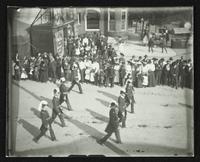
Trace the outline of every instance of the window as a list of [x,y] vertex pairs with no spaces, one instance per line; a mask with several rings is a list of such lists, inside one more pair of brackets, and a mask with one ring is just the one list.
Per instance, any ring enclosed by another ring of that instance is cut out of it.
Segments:
[[108,12],[108,30],[111,31],[115,31],[116,29],[116,24],[115,11],[114,9],[110,9]]
[[126,28],[126,20],[127,18],[126,11],[122,11],[121,14],[121,30],[125,30]]
[[92,30],[96,30],[100,28],[100,15],[98,11],[92,10],[88,10],[87,12],[86,21],[87,19],[86,25],[86,29]]

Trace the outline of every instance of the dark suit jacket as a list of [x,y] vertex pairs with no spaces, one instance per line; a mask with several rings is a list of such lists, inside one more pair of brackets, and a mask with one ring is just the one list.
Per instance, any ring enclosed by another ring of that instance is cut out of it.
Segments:
[[49,123],[49,115],[48,111],[44,110],[41,110],[40,117],[41,115],[42,125],[40,129],[42,129],[46,128],[47,130]]
[[129,100],[134,100],[134,96],[133,91],[134,93],[134,87],[133,86],[129,84],[129,85],[126,86],[126,93]]
[[65,92],[67,92],[67,87],[62,83],[59,88],[60,90],[61,95]]
[[118,98],[118,103],[119,111],[124,112],[126,107],[126,101],[124,97],[123,99],[120,95]]
[[54,113],[59,114],[60,112],[60,107],[59,109],[60,102],[58,98],[54,97],[53,98],[52,102],[53,104],[53,112],[56,112]]
[[118,114],[116,113],[114,108],[111,108],[110,112],[109,113],[109,122],[105,130],[108,134],[109,133],[114,132],[117,128],[118,130],[120,116],[118,112]]

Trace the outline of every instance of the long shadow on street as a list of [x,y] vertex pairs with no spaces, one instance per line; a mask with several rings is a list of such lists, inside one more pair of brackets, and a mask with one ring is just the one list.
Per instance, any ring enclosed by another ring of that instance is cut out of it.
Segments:
[[107,101],[103,100],[99,98],[96,98],[96,100],[100,102],[100,103],[106,107],[108,107],[110,103]]
[[98,90],[98,92],[112,99],[113,100],[117,101],[118,97],[110,93],[104,91]]
[[21,119],[17,122],[22,125],[24,129],[28,131],[33,137],[36,137],[40,132],[40,130],[35,126],[31,124],[25,120],[23,119]]
[[[93,138],[96,140],[98,140],[104,136],[106,134],[104,134],[100,132],[96,129],[92,127],[77,120],[73,119],[69,119],[68,121],[75,125],[79,128],[86,132],[88,134]],[[105,144],[106,148],[107,147],[119,155],[123,155],[128,156],[128,154],[124,151],[120,149],[116,146],[108,141]]]
[[91,115],[97,119],[107,123],[109,122],[109,118],[92,110],[88,109],[86,109]]
[[[75,125],[79,128],[86,132],[88,134],[93,138],[95,139],[99,139],[103,137],[105,134],[102,133],[96,129],[86,124],[74,119],[69,119],[68,117],[64,117],[68,119],[68,121]],[[167,147],[165,146],[161,146],[145,144],[137,144],[137,145],[133,143],[125,144],[128,145],[126,146],[131,145],[131,147],[136,149],[137,148],[139,147],[142,148],[148,147],[150,149],[144,151],[150,153],[153,151],[156,151],[153,153],[158,153],[157,151],[162,152],[158,150],[166,149],[169,150],[173,150],[175,153],[177,149],[178,150],[182,152],[185,151],[190,151],[191,145],[190,147],[190,143],[188,140],[188,144],[187,148],[183,149]],[[25,120],[23,119],[21,119],[17,122],[21,124],[31,135],[35,137],[39,133],[39,129],[33,125],[29,123]],[[123,155],[127,156],[130,155],[126,152],[122,150],[110,142],[108,140],[105,144],[106,148],[107,147],[118,154],[119,155]],[[103,120],[106,122],[108,120],[95,112],[88,109],[86,110],[90,112],[90,113],[98,118],[98,119]],[[41,101],[41,97],[38,96],[21,86],[17,85],[18,86],[38,100]],[[117,96],[115,96],[109,93],[102,91],[98,91],[98,92],[103,94],[108,97],[114,100],[117,100]],[[188,111],[186,112],[187,118],[187,127],[190,127],[189,123],[191,122],[191,119],[189,111],[191,109],[187,109]],[[191,137],[191,132],[189,128],[188,130],[188,139],[192,138]],[[36,116],[38,116],[38,112],[35,112],[32,108],[32,110]],[[107,107],[108,106],[107,103],[109,103],[104,101],[104,105],[105,103]],[[46,101],[50,101],[50,99],[45,98],[48,100]],[[155,146],[155,150],[151,150],[154,148]],[[138,152],[137,149],[136,152]],[[58,147],[60,146],[55,146]]]

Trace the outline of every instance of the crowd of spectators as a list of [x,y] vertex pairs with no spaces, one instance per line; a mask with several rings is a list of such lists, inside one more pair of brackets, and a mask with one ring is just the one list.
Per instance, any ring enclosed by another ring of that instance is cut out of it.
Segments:
[[67,45],[64,56],[59,56],[58,54],[54,54],[50,52],[45,52],[39,53],[35,56],[25,57],[20,59],[18,55],[12,60],[13,76],[15,80],[27,79],[41,82],[45,82],[49,81],[54,83],[64,76],[66,81],[72,81],[72,70],[75,63],[78,68],[78,75],[80,78],[80,83],[92,84],[97,86],[114,87],[115,85],[124,86],[128,80],[131,80],[134,87],[142,88],[143,87],[154,87],[158,85],[165,85],[177,88],[182,87],[192,88],[193,66],[191,59],[185,59],[182,57],[179,59],[175,59],[171,58],[167,59],[150,58],[146,55],[137,57],[133,54],[132,58],[128,60],[125,57],[123,53],[117,54],[116,50],[108,43],[108,39],[106,36],[96,33],[92,34],[84,34],[83,36],[71,37],[67,40]]

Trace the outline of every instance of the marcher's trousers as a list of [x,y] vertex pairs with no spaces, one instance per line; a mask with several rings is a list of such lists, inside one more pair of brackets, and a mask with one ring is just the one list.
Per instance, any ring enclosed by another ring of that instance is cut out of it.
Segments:
[[[61,94],[60,99],[60,103],[61,105],[64,101],[67,105],[68,110],[73,110],[70,104],[69,100],[68,95],[65,95]],[[64,100],[64,98],[65,98],[65,99]]]
[[50,123],[52,123],[56,118],[58,116],[61,122],[62,127],[64,127],[66,125],[64,120],[63,113],[59,114],[59,115],[55,112],[53,110],[52,117],[50,120]]
[[101,140],[100,138],[100,142],[104,143],[110,136],[111,138],[112,133],[116,133],[115,134],[117,142],[121,143],[121,141],[119,129],[114,130],[116,131],[111,131],[105,135]]
[[80,83],[74,80],[73,79],[71,87],[68,89],[70,92],[76,83],[79,89],[80,93],[82,93],[82,88]]
[[[47,128],[42,125],[40,129],[40,134],[36,137],[35,138],[36,142],[37,141],[43,136],[44,136],[48,129],[48,128]],[[49,128],[51,138],[52,142],[54,140],[56,140],[56,138],[53,130],[51,126],[51,124],[49,124]]]

